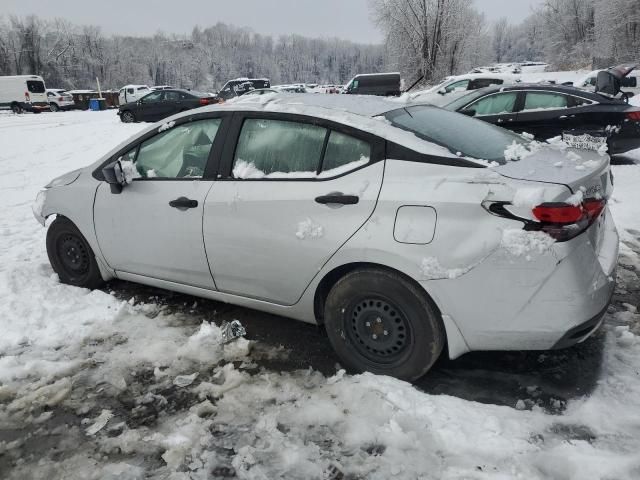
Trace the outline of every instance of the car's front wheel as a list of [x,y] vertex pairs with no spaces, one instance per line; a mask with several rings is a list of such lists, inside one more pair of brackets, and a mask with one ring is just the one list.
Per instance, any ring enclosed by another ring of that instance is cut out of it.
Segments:
[[132,123],[136,121],[135,116],[132,112],[128,111],[124,111],[121,115],[121,121],[125,123]]
[[23,111],[19,104],[13,104],[11,108],[12,112],[15,114],[19,114],[23,113]]
[[63,217],[57,217],[50,226],[47,232],[46,244],[48,256],[53,269],[58,275],[62,283],[92,289],[98,288],[104,283],[94,254],[89,244],[73,222]]
[[50,108],[51,112],[58,112],[60,110],[59,106],[55,103],[50,103]]
[[387,375],[410,381],[420,378],[430,369],[442,352],[446,339],[439,314],[424,291],[401,275],[388,270],[362,269],[347,274],[334,285],[327,297],[324,310],[325,326],[330,340],[336,352],[346,366],[354,370]]

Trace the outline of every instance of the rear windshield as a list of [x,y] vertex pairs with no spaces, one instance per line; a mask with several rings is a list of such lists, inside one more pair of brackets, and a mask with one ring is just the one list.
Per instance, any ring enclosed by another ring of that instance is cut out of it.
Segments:
[[34,93],[44,93],[45,91],[45,86],[43,82],[41,81],[27,81],[27,87],[29,92]]
[[397,127],[413,133],[420,138],[447,148],[453,153],[458,155],[505,164],[505,150],[515,142],[519,144],[525,144],[529,143],[526,139],[509,131],[464,115],[430,106],[414,106],[398,109],[387,113],[383,116]]

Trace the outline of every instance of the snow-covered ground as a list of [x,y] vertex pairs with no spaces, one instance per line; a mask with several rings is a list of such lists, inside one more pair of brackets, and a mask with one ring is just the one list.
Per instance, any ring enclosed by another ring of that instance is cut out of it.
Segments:
[[[170,313],[153,300],[124,302],[109,293],[79,289],[60,284],[49,265],[44,245],[45,231],[31,216],[31,203],[41,186],[60,173],[85,165],[144,126],[121,124],[113,111],[13,116],[0,113],[0,196],[4,205],[0,226],[0,479],[204,479],[227,478],[268,479],[365,479],[640,479],[640,318],[634,305],[611,308],[607,317],[605,346],[598,386],[590,393],[570,401],[560,414],[551,414],[526,397],[509,406],[476,403],[451,396],[427,394],[402,381],[368,374],[352,376],[340,372],[330,378],[310,370],[284,374],[258,367],[253,356],[259,345],[241,338],[223,346],[219,327],[194,314]],[[638,284],[640,240],[640,167],[634,164],[614,166],[616,190],[611,206],[619,226],[624,229],[619,292],[627,293]]]

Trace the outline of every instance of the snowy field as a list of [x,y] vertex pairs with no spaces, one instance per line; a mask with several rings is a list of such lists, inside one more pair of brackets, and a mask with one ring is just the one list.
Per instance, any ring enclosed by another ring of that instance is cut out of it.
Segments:
[[33,218],[30,206],[39,189],[57,175],[89,163],[145,125],[123,125],[113,111],[25,115],[0,114],[0,196],[4,207],[0,226],[0,479],[269,479],[581,479],[640,479],[640,316],[636,313],[640,266],[640,167],[631,161],[614,167],[616,190],[610,206],[623,234],[618,289],[604,328],[604,350],[596,387],[554,410],[536,403],[536,386],[510,406],[479,403],[452,396],[428,394],[402,381],[367,374],[352,376],[340,371],[331,377],[311,370],[284,373],[259,366],[257,355],[283,355],[278,349],[267,353],[258,340],[241,339],[223,346],[220,329],[204,315],[168,311],[155,297],[125,301],[109,290],[92,292],[60,284],[49,265],[45,249],[45,231]]

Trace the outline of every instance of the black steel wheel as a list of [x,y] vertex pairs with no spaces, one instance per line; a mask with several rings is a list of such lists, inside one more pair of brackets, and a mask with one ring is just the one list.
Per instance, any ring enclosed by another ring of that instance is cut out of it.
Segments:
[[102,285],[103,281],[95,256],[89,244],[74,224],[69,220],[63,217],[58,217],[51,225],[47,232],[47,251],[51,265],[59,277],[61,282],[77,286],[94,289]]
[[121,113],[121,121],[125,123],[133,123],[136,121],[135,116],[132,112],[128,111],[125,111]]
[[348,273],[333,286],[325,300],[324,317],[326,330],[334,349],[346,367],[356,371],[365,371],[392,376],[411,381],[421,377],[431,368],[443,350],[445,342],[445,335],[440,315],[433,303],[421,287],[398,273],[382,269],[363,269]]

